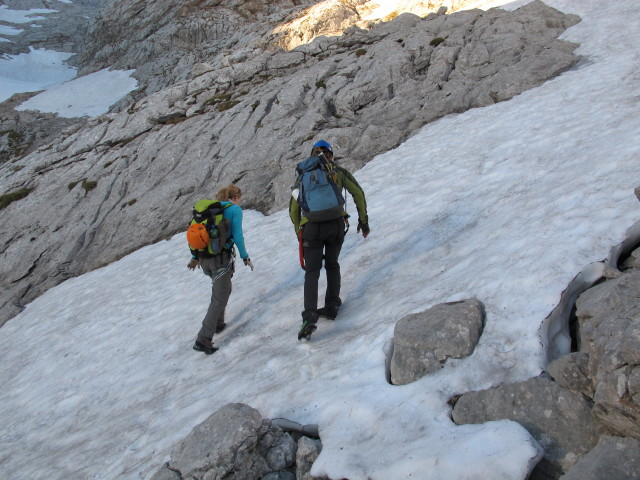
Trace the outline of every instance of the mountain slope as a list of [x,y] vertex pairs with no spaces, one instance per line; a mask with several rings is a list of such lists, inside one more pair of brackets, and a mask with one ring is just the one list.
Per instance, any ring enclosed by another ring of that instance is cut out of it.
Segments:
[[[322,38],[290,52],[270,52],[238,57],[222,69],[203,65],[194,78],[158,92],[128,106],[126,110],[102,116],[67,130],[58,141],[14,162],[0,164],[0,188],[7,195],[28,191],[28,196],[0,210],[0,231],[6,239],[3,254],[7,261],[0,266],[0,319],[5,320],[42,292],[68,278],[109,263],[149,243],[167,238],[185,227],[185,213],[198,197],[211,196],[221,186],[235,181],[242,188],[247,206],[263,212],[275,212],[288,204],[295,162],[308,152],[310,139],[322,136],[336,146],[341,163],[357,169],[378,154],[395,147],[418,128],[445,115],[504,101],[572,67],[578,60],[574,44],[556,38],[579,19],[535,2],[512,12],[500,10],[433,15],[423,19],[408,13],[364,31],[354,27],[340,37]],[[42,213],[35,220],[19,212],[34,209]]]
[[[188,258],[183,235],[142,249],[109,266],[68,281],[43,295],[0,331],[3,390],[0,394],[0,417],[9,420],[2,436],[1,468],[11,478],[148,478],[167,457],[172,445],[224,403],[241,401],[256,407],[265,416],[319,424],[323,448],[312,473],[333,478],[524,479],[534,450],[531,437],[517,424],[505,421],[459,427],[450,422],[448,400],[453,394],[537,375],[546,362],[545,342],[539,329],[570,280],[590,262],[602,260],[640,216],[634,192],[639,176],[637,133],[640,129],[637,82],[639,6],[631,0],[604,5],[596,1],[554,0],[553,5],[580,15],[583,21],[566,32],[567,39],[578,43],[586,62],[543,85],[506,102],[444,118],[422,129],[397,148],[379,156],[356,173],[368,196],[372,233],[365,241],[350,231],[342,255],[344,309],[336,323],[323,322],[310,344],[296,342],[302,298],[302,272],[297,265],[295,237],[284,210],[268,216],[246,211],[246,238],[257,271],[238,266],[228,313],[229,329],[218,341],[221,350],[209,358],[190,349],[207,301],[209,285],[205,277],[185,269]],[[477,297],[487,308],[487,324],[479,346],[471,357],[449,363],[439,372],[402,388],[385,383],[385,354],[397,319],[440,302]]]

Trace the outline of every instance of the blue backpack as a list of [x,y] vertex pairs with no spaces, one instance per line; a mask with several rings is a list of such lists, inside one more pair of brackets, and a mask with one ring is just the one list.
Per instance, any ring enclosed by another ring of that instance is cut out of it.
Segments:
[[333,165],[323,155],[310,157],[297,165],[299,191],[297,200],[306,218],[312,222],[321,222],[339,218],[344,216],[344,210],[345,200],[335,180],[336,174],[333,169]]

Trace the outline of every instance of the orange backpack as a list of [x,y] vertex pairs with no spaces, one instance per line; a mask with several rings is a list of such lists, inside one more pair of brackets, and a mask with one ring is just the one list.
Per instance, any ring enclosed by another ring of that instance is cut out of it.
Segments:
[[206,248],[210,241],[210,237],[205,224],[199,223],[192,223],[189,227],[186,233],[188,243],[191,249],[198,250]]

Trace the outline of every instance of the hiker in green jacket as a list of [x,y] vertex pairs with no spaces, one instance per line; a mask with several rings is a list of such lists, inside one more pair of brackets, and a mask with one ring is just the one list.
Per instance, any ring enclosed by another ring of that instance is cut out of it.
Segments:
[[[342,201],[338,208],[333,208],[328,220],[325,216],[317,217],[303,209],[296,197],[291,198],[289,208],[290,216],[302,245],[305,271],[303,324],[299,334],[299,339],[303,337],[309,339],[310,335],[315,329],[319,316],[334,320],[342,304],[340,296],[341,282],[340,266],[338,261],[345,234],[348,227],[348,215],[344,208],[344,198],[340,192],[346,189],[354,199],[358,214],[358,231],[366,238],[370,232],[364,191],[350,172],[334,163],[332,146],[322,139],[313,145],[311,157],[297,165],[299,174],[306,164],[315,162],[315,157],[321,158],[325,163],[329,179],[336,187],[336,194]],[[326,273],[327,285],[323,307],[318,310],[318,283],[323,260]],[[294,189],[303,189],[303,181],[299,175]]]
[[212,344],[212,338],[214,334],[222,332],[226,326],[224,319],[226,306],[232,289],[231,279],[235,270],[234,256],[235,258],[234,245],[238,247],[240,256],[246,266],[250,267],[253,272],[254,267],[246,250],[242,227],[242,210],[238,204],[242,195],[241,189],[232,184],[218,191],[216,198],[224,208],[223,217],[229,221],[226,245],[221,254],[210,256],[204,256],[192,250],[192,258],[187,266],[191,271],[201,267],[204,273],[212,279],[212,288],[211,301],[192,349],[206,353],[211,354],[219,349]]

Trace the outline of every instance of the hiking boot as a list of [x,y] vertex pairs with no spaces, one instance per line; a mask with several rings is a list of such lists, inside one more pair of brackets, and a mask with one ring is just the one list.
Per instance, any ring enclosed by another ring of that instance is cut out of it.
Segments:
[[213,345],[210,341],[206,343],[203,343],[197,340],[196,340],[193,346],[193,350],[200,351],[208,355],[212,354],[218,350],[218,348]]
[[215,334],[218,334],[222,332],[227,326],[228,325],[224,322],[219,322],[217,325]]
[[337,316],[339,309],[339,307],[331,306],[327,306],[317,310],[317,313],[322,317],[326,318],[330,320],[335,320]]
[[304,338],[308,341],[311,337],[311,335],[317,328],[316,321],[303,320],[302,326],[298,334],[298,340]]

